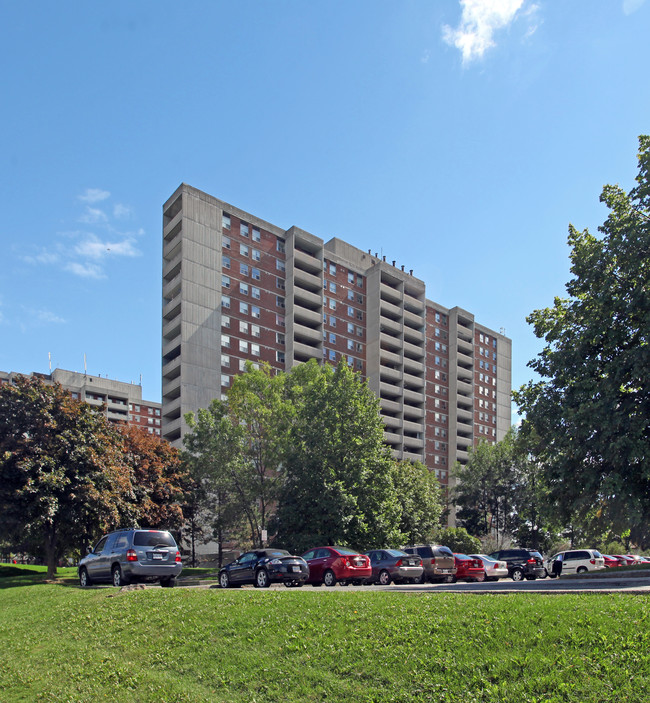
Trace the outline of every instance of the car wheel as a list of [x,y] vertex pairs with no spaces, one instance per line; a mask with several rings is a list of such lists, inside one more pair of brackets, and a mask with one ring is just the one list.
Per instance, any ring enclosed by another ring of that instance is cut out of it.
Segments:
[[221,588],[225,589],[230,587],[231,583],[230,584],[230,579],[228,573],[224,571],[219,576],[219,581]]
[[255,583],[256,587],[261,588],[268,588],[270,585],[270,578],[267,571],[264,569],[260,569],[256,575]]
[[541,578],[545,578],[549,577],[550,574],[546,568],[543,569],[544,572]]
[[444,578],[442,582],[447,583],[456,583],[457,580],[455,576],[448,576]]
[[92,584],[92,581],[88,575],[86,568],[82,568],[79,573],[79,579],[81,588],[86,588]]
[[528,580],[532,581],[537,579],[537,576],[535,575],[531,575],[533,576],[525,576],[526,580]]
[[176,581],[175,577],[166,577],[168,578],[161,579],[160,582],[161,587],[166,587],[171,588],[175,586],[176,582]]
[[577,573],[582,574],[580,573],[585,573],[589,570],[586,567],[582,566],[577,569]]
[[524,573],[522,569],[520,568],[514,568],[512,571],[511,576],[512,580],[516,582],[520,582],[523,581],[524,577]]
[[419,578],[415,579],[415,582],[423,585],[426,584],[427,580],[425,572],[423,570],[423,572]]
[[336,585],[337,579],[334,573],[331,569],[325,571],[323,578],[323,582],[325,586],[331,587]]
[[112,582],[114,587],[121,587],[127,585],[127,581],[124,577],[120,568],[119,565],[113,566],[112,577]]
[[388,571],[386,570],[382,570],[379,574],[378,581],[379,585],[386,586],[390,584],[391,582],[391,577]]
[[486,577],[485,570],[482,574],[477,577],[476,578],[476,582],[482,582],[486,580]]
[[351,583],[351,582],[346,580],[342,580],[338,582],[340,586],[343,587],[349,586]]

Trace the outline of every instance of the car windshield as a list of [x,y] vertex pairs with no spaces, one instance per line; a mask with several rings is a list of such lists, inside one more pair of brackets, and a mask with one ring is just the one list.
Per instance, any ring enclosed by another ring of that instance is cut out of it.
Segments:
[[410,556],[408,554],[400,550],[392,549],[386,549],[385,552],[394,557],[406,556]]
[[597,550],[593,550],[593,553],[594,557],[599,558],[601,558],[603,555]]
[[268,557],[279,557],[290,556],[289,552],[285,550],[267,550],[260,552],[260,555]]
[[165,531],[155,531],[136,531],[134,537],[134,545],[138,546],[153,547],[160,546],[175,547],[176,544],[171,534]]
[[531,551],[530,554],[532,557],[539,558],[540,560],[544,558],[542,556],[539,552],[535,551]]

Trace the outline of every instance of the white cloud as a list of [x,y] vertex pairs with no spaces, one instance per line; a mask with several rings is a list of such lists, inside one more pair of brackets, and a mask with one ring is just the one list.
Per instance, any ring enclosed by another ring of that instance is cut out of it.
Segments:
[[84,214],[80,216],[79,221],[85,224],[94,224],[107,222],[108,218],[105,212],[99,209],[87,206]]
[[106,277],[103,271],[98,265],[90,263],[69,262],[65,267],[65,270],[70,272],[78,276],[85,278],[101,279]]
[[113,216],[117,219],[125,219],[130,217],[132,211],[131,208],[119,203],[114,205],[113,212]]
[[[461,22],[457,28],[453,28],[448,25],[443,25],[443,38],[446,43],[459,49],[462,54],[463,64],[467,64],[476,59],[482,58],[485,52],[496,45],[493,37],[496,31],[509,26],[515,19],[522,6],[526,0],[460,0],[462,8]],[[527,13],[529,19],[534,12],[536,6],[532,5]],[[534,28],[528,31],[527,37],[534,32]]]
[[430,50],[427,49],[422,52],[422,54],[420,58],[421,63],[426,64],[429,62],[430,56]]
[[77,244],[74,249],[75,253],[82,258],[95,259],[99,259],[105,256],[110,255],[134,257],[139,256],[141,252],[135,248],[133,239],[127,237],[121,241],[102,241],[93,235],[89,235],[85,240]]
[[89,203],[94,203],[99,202],[105,200],[110,197],[110,192],[104,190],[91,188],[86,190],[83,195],[78,196],[78,199],[84,202]]
[[43,249],[38,253],[34,255],[27,255],[22,257],[22,259],[25,263],[32,264],[37,264],[50,265],[58,263],[61,257],[58,253],[49,251]]
[[629,15],[635,12],[644,4],[645,0],[623,0],[623,11],[625,15]]
[[66,320],[52,312],[47,310],[37,310],[32,312],[33,317],[39,322],[51,324],[65,324]]

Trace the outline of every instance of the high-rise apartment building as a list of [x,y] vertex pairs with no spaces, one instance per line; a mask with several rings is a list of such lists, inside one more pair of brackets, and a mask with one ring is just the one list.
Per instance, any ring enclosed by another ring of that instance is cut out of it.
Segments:
[[142,385],[119,381],[100,376],[60,369],[54,369],[50,374],[40,373],[24,374],[0,371],[0,385],[4,383],[13,383],[17,376],[33,376],[48,384],[58,383],[71,393],[72,397],[82,401],[103,412],[108,420],[115,423],[137,426],[156,436],[161,436],[161,404],[157,402],[142,400]]
[[265,362],[282,371],[312,358],[334,364],[342,358],[365,378],[380,400],[386,440],[395,457],[422,461],[435,472],[443,485],[448,484],[451,464],[468,460],[467,449],[482,439],[493,442],[502,438],[510,426],[511,339],[476,322],[471,312],[458,308],[448,308],[427,299],[425,283],[394,262],[335,238],[325,241],[295,226],[285,230],[183,183],[163,206],[162,434],[178,447],[186,430],[183,416],[224,395],[234,375],[242,372],[246,361]]

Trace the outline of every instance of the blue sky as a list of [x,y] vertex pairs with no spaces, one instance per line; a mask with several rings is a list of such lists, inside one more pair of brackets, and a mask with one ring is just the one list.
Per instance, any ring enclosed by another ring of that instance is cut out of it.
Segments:
[[607,215],[598,198],[604,183],[618,183],[629,191],[636,173],[637,135],[649,132],[650,0],[519,0],[303,2],[296,1],[162,2],[1,3],[0,12],[3,108],[0,112],[2,173],[0,234],[4,261],[0,273],[0,371],[47,372],[50,352],[53,367],[82,371],[86,354],[88,372],[143,384],[144,398],[160,401],[161,207],[183,181],[285,228],[296,225],[326,240],[334,236],[393,258],[427,283],[429,298],[446,306],[467,308],[482,323],[513,339],[513,388],[532,377],[526,364],[542,347],[524,318],[534,309],[549,306],[568,280],[568,223],[594,231]]

